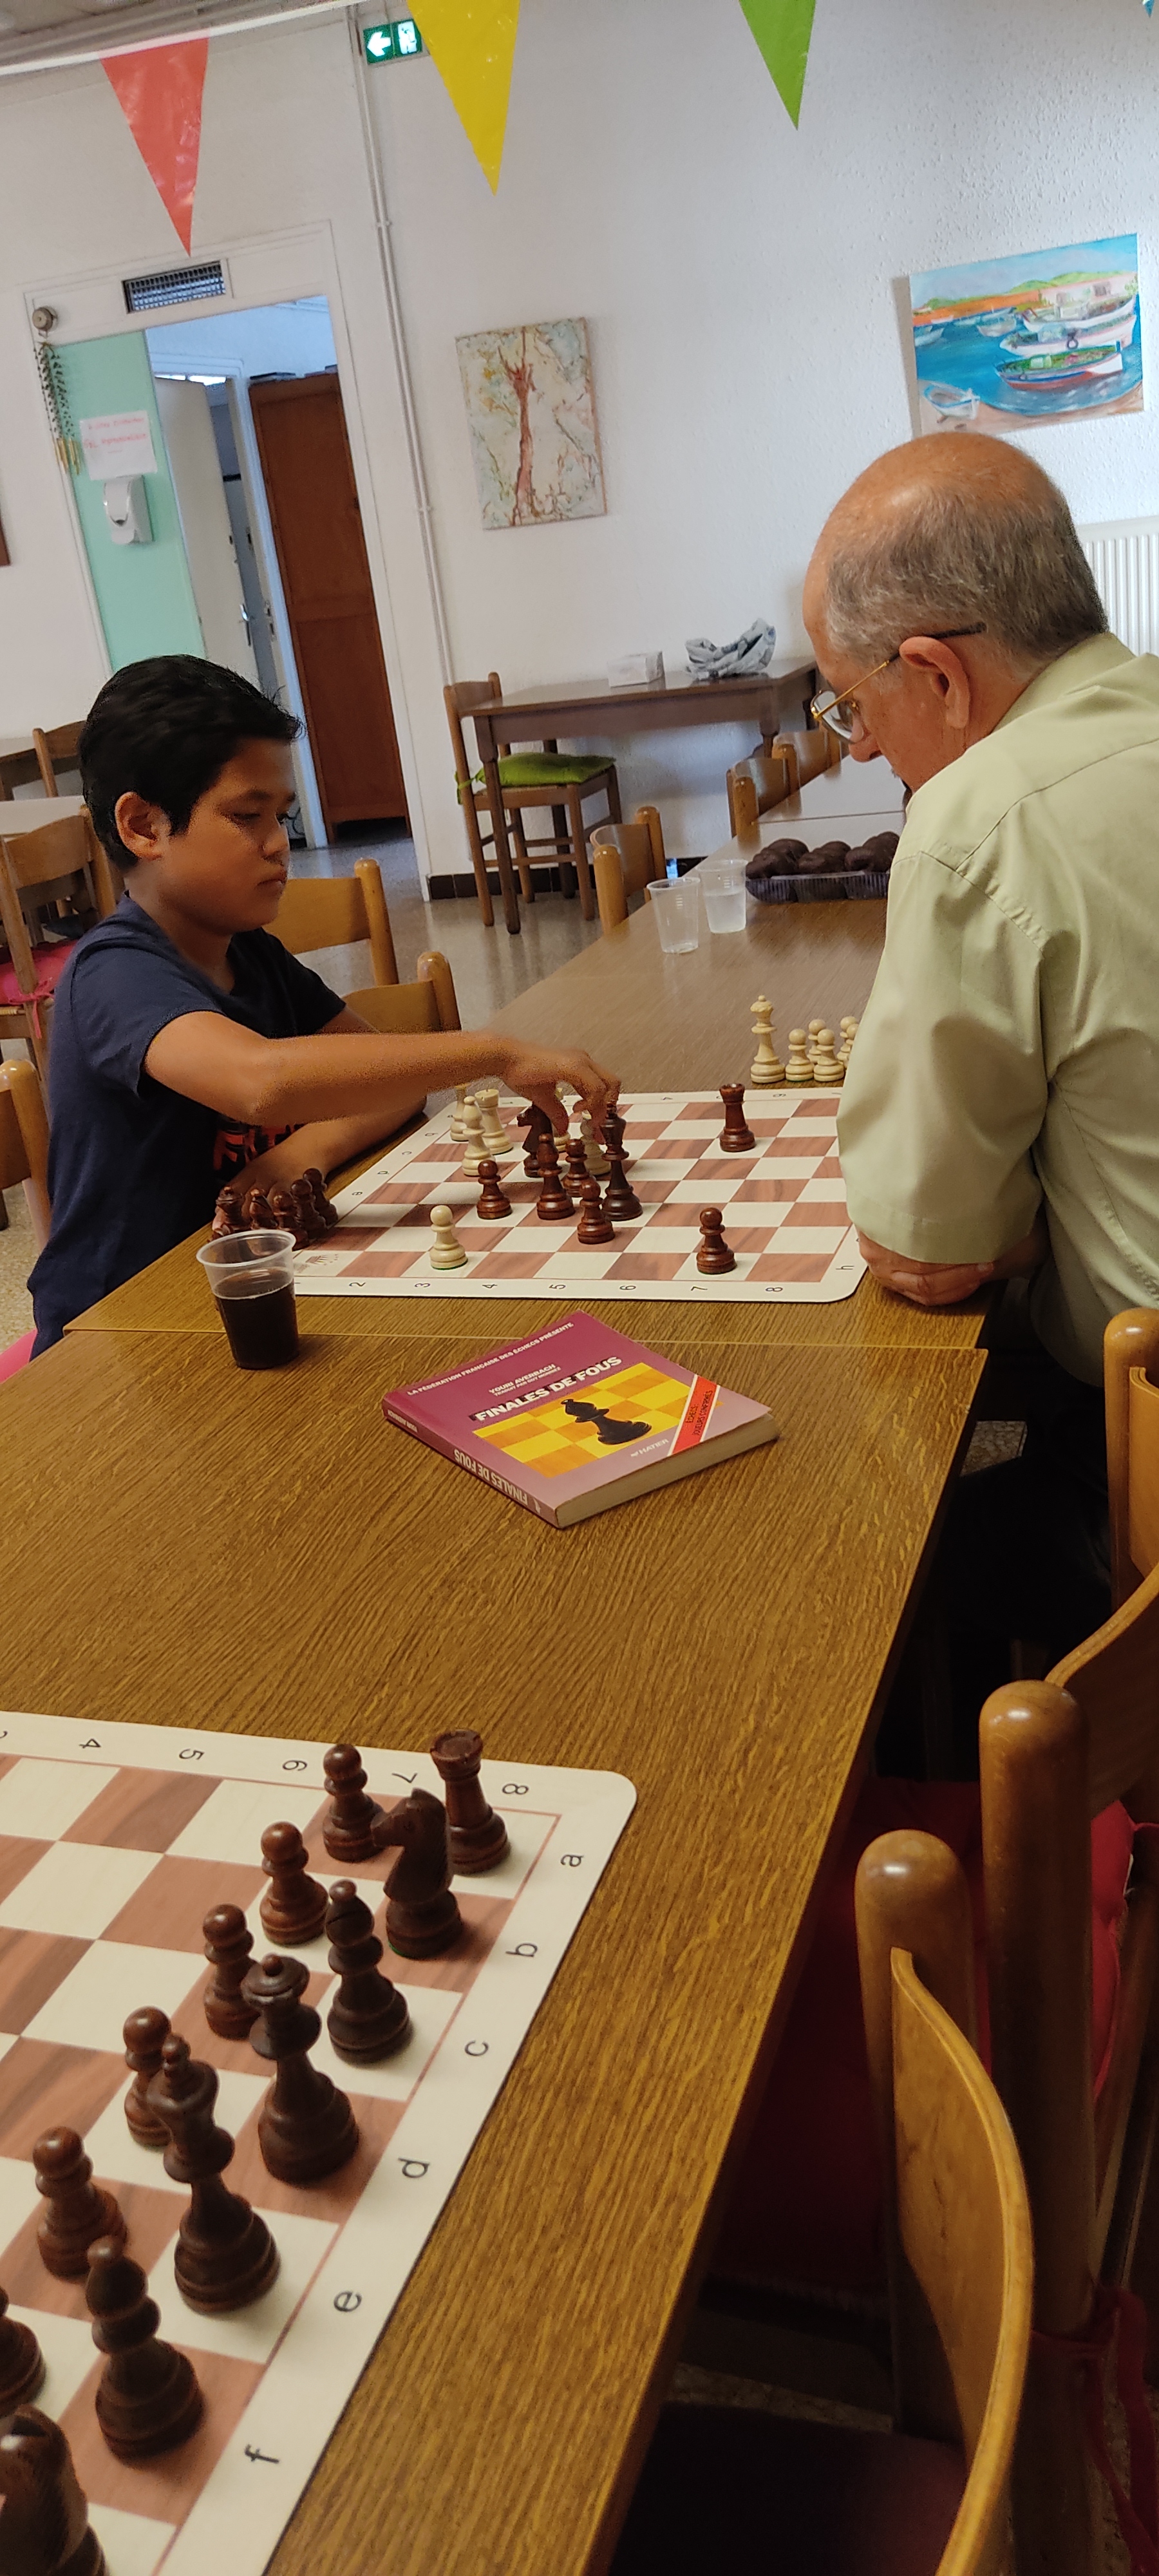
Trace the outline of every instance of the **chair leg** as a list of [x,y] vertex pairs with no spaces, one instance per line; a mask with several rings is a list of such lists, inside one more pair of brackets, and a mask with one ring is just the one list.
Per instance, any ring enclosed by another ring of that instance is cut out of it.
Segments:
[[621,803],[616,770],[613,765],[610,771],[606,791],[610,819],[618,824],[622,819]]
[[577,882],[575,870],[565,852],[570,840],[567,810],[564,805],[551,808],[553,832],[557,847],[556,852],[560,878],[561,890],[568,899],[574,898]]
[[584,920],[594,919],[595,907],[592,880],[585,840],[581,787],[576,786],[568,789],[568,805],[572,856],[578,880],[581,911]]
[[518,935],[521,930],[519,896],[511,861],[511,852],[501,786],[499,778],[497,756],[483,759],[485,793],[491,819],[493,839],[506,926],[510,935]]
[[487,877],[485,850],[479,828],[477,808],[474,803],[473,792],[469,782],[461,782],[460,792],[471,860],[482,917],[485,926],[494,926],[494,913]]
[[521,810],[514,806],[510,812],[511,835],[515,846],[517,868],[522,896],[529,903],[535,900],[531,869],[523,826]]

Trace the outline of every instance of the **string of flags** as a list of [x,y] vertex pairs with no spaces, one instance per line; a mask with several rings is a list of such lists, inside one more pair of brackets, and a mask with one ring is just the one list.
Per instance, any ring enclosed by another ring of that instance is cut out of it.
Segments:
[[[169,44],[101,59],[145,164],[188,254],[200,148],[208,37],[197,35]],[[419,15],[423,48],[432,56],[491,190],[497,190],[506,131],[520,0],[422,0]],[[745,19],[794,126],[799,123],[816,0],[739,0]],[[1142,0],[1149,14],[1154,0]]]

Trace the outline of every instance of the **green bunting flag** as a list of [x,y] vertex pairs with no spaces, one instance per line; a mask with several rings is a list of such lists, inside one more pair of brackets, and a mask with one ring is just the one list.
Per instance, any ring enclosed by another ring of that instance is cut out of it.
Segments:
[[741,0],[741,5],[752,32],[794,126],[798,126],[811,37],[815,0]]

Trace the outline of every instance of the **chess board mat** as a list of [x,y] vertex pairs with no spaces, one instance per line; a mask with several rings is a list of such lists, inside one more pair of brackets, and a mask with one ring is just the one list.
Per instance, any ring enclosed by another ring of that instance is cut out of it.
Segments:
[[[0,1712],[0,2285],[41,2342],[48,2374],[35,2403],[62,2424],[113,2576],[203,2576],[217,2564],[234,2576],[261,2576],[494,2103],[636,1800],[631,1783],[615,1774],[484,1762],[483,1787],[507,1821],[512,1851],[495,1872],[453,1881],[466,1924],[456,1948],[431,1961],[383,1960],[408,1999],[414,2031],[403,2050],[375,2067],[350,2067],[335,2055],[325,2033],[326,1996],[333,1985],[324,1937],[300,1948],[324,2030],[312,2057],[351,2098],[361,2133],[358,2153],[342,2171],[304,2189],[277,2184],[261,2162],[255,2125],[270,2073],[247,2042],[222,2041],[209,2032],[200,2004],[208,1976],[199,1927],[210,1905],[231,1901],[244,1908],[262,1956],[260,1832],[283,1817],[301,1827],[319,1880],[353,1875],[382,1932],[382,1880],[391,1857],[345,1872],[323,1850],[324,1745]],[[128,2223],[128,2249],[146,2270],[166,2338],[189,2353],[206,2399],[203,2425],[184,2447],[134,2467],[115,2461],[97,2428],[93,2400],[100,2367],[81,2284],[54,2280],[41,2263],[34,2236],[42,2210],[30,2155],[35,2138],[57,2124],[81,2131],[98,2180],[115,2193]],[[228,2317],[201,2318],[183,2304],[174,2284],[173,2249],[188,2194],[165,2176],[160,2153],[136,2146],[124,2120],[123,2021],[144,2003],[159,2006],[221,2078],[216,2116],[237,2140],[226,2180],[263,2212],[280,2249],[281,2274],[261,2301]],[[429,1756],[381,1750],[364,1754],[371,1792],[386,1806],[440,1781]]]
[[[848,1213],[836,1147],[837,1090],[748,1090],[744,1110],[755,1140],[752,1153],[725,1153],[718,1147],[724,1112],[719,1096],[705,1093],[633,1094],[621,1102],[631,1185],[642,1204],[642,1217],[617,1226],[612,1243],[588,1248],[577,1242],[577,1220],[547,1224],[536,1215],[537,1183],[524,1177],[518,1101],[500,1102],[500,1115],[513,1141],[510,1154],[499,1159],[503,1187],[513,1206],[509,1220],[480,1220],[475,1214],[480,1184],[464,1172],[446,1108],[335,1197],[341,1225],[324,1243],[297,1253],[297,1294],[460,1297],[482,1301],[491,1296],[716,1303],[828,1303],[850,1297],[865,1270]],[[720,1277],[704,1277],[695,1266],[703,1207],[720,1207],[736,1269]],[[431,1268],[431,1209],[450,1205],[467,1262],[462,1268],[439,1272]]]

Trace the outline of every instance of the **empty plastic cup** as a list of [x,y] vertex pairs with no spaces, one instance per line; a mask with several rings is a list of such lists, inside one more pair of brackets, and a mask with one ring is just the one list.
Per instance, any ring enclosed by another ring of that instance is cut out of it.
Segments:
[[713,861],[702,866],[698,873],[704,896],[706,916],[710,933],[724,933],[744,931],[746,920],[746,882],[743,861]]
[[212,1288],[236,1364],[245,1370],[282,1367],[296,1358],[299,1347],[293,1272],[295,1237],[286,1230],[258,1229],[216,1237],[196,1252]]
[[696,876],[690,875],[683,878],[653,881],[649,888],[652,909],[656,917],[661,947],[668,953],[687,953],[699,946],[699,889]]

